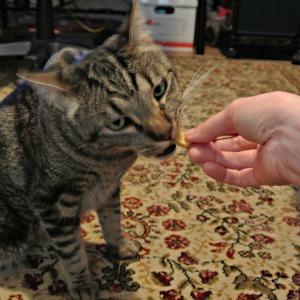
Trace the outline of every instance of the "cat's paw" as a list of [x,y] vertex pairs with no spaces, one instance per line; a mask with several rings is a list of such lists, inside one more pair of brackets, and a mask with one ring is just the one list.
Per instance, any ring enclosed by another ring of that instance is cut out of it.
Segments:
[[98,299],[99,291],[95,284],[87,284],[84,286],[82,285],[69,289],[69,299],[72,300],[96,300]]
[[141,249],[141,247],[137,242],[127,239],[123,238],[125,239],[122,239],[118,245],[119,246],[109,246],[109,250],[113,256],[119,259],[132,259],[137,258]]

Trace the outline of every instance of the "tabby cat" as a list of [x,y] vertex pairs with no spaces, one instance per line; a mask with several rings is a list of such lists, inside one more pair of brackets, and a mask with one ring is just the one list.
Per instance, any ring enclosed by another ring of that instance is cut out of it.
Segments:
[[0,268],[6,269],[20,259],[36,238],[37,232],[42,232],[48,239],[63,265],[71,299],[78,300],[96,299],[98,292],[89,272],[86,253],[79,234],[80,216],[90,209],[97,211],[102,226],[104,237],[111,252],[122,258],[134,257],[139,250],[135,243],[123,238],[120,226],[120,181],[123,175],[134,162],[139,154],[158,157],[163,157],[174,152],[176,147],[173,142],[178,130],[177,118],[180,96],[175,73],[167,59],[158,47],[153,42],[145,29],[139,6],[135,0],[131,15],[118,32],[93,51],[83,52],[70,48],[63,49],[51,58],[43,72],[23,75],[24,82],[1,103],[0,111]]

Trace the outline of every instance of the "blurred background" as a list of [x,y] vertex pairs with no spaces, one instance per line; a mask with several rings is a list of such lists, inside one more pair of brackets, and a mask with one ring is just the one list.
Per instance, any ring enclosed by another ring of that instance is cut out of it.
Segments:
[[[221,55],[231,58],[280,59],[289,60],[296,64],[300,63],[300,0],[163,0],[140,0],[146,19],[147,24],[151,30],[154,40],[164,48],[168,53],[184,55]],[[0,85],[4,85],[13,79],[14,75],[18,69],[40,69],[52,53],[66,46],[73,46],[85,48],[93,48],[102,43],[106,38],[114,33],[130,9],[132,0],[0,0]]]

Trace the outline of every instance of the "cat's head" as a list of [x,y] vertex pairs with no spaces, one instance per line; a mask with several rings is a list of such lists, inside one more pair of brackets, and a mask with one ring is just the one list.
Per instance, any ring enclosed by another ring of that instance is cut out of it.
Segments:
[[134,1],[131,16],[122,26],[119,32],[107,40],[102,46],[80,57],[79,52],[69,49],[63,50],[55,56],[48,65],[47,70],[43,73],[27,75],[27,80],[34,85],[40,97],[42,105],[50,111],[59,112],[65,121],[65,126],[70,125],[85,146],[101,153],[111,154],[126,151],[132,151],[146,155],[163,156],[173,153],[176,147],[173,142],[179,130],[178,115],[180,96],[176,75],[170,63],[159,47],[152,40],[146,28],[140,12],[138,1]]

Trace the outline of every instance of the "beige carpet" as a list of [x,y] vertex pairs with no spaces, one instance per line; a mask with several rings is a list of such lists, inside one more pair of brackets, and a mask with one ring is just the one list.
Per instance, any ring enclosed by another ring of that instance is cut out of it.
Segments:
[[[127,235],[140,243],[143,248],[137,261],[114,263],[110,262],[103,257],[105,247],[98,222],[92,212],[82,219],[82,238],[91,243],[98,243],[88,247],[92,269],[103,291],[101,299],[166,299],[170,300],[189,299],[243,300],[284,299],[300,299],[300,203],[295,200],[292,188],[288,187],[255,189],[253,188],[241,189],[220,184],[203,175],[199,167],[192,164],[187,157],[185,150],[180,149],[174,159],[164,162],[141,158],[123,180],[122,199],[123,225]],[[216,72],[203,84],[190,104],[184,119],[185,128],[194,126],[211,115],[219,111],[235,98],[276,90],[283,90],[300,94],[300,67],[294,66],[287,62],[246,61],[224,60]],[[66,289],[62,278],[59,274],[60,267],[52,253],[42,253],[38,247],[19,267],[0,279],[0,300],[45,300],[64,299],[62,292]],[[197,70],[205,71],[222,59],[209,57],[176,57],[172,59],[184,87]],[[3,97],[11,89],[5,88],[0,92]]]

